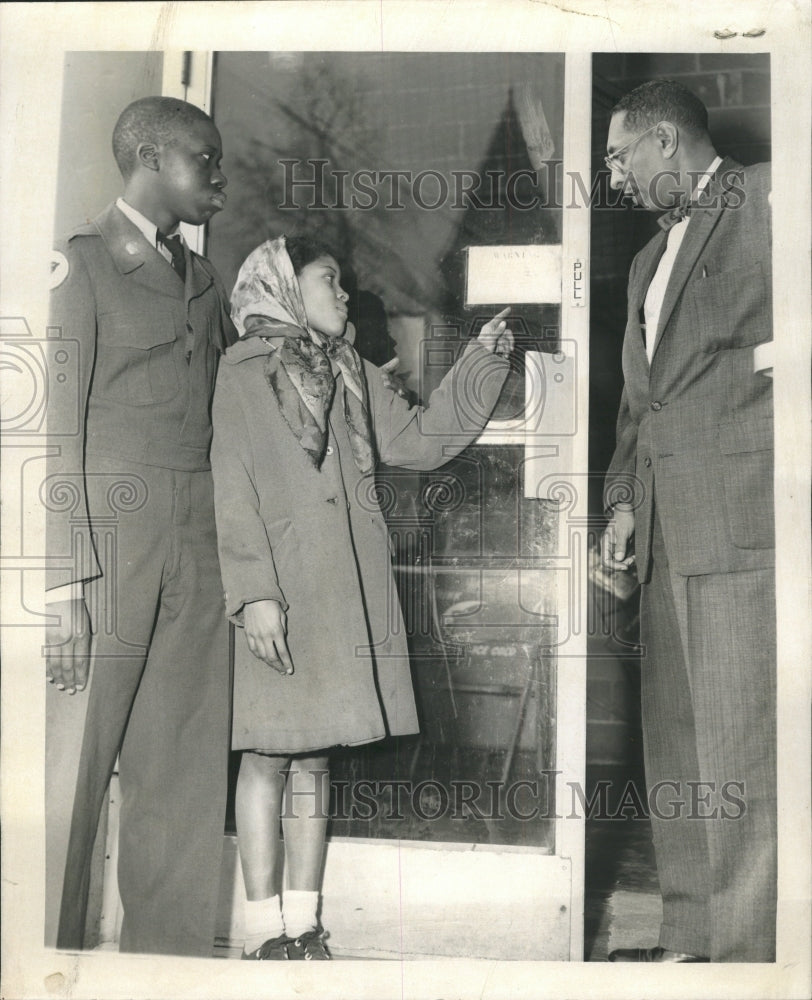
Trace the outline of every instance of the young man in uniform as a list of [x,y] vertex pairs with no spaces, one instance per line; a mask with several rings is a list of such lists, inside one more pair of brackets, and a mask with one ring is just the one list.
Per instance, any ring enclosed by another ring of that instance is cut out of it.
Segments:
[[[121,791],[118,886],[123,906],[122,951],[211,956],[225,811],[230,714],[228,638],[217,557],[209,456],[211,400],[219,356],[236,338],[223,288],[210,262],[192,252],[175,233],[180,222],[203,225],[226,205],[220,136],[209,116],[191,104],[170,98],[148,97],[126,107],[114,128],[113,151],[124,180],[124,195],[58,246],[50,323],[59,332],[51,353],[51,377],[63,384],[50,398],[48,475],[41,494],[47,509],[48,589],[47,671],[50,682],[46,763],[49,885],[59,886],[57,947],[83,948],[93,846],[102,805],[117,756]],[[73,801],[67,815],[55,805],[62,795]]]

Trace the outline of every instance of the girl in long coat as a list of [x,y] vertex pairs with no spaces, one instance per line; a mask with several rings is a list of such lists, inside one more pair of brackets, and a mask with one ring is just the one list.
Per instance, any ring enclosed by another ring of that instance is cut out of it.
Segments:
[[[387,528],[376,498],[373,474],[376,460],[416,470],[436,469],[471,442],[487,421],[506,378],[512,338],[501,313],[485,326],[431,396],[428,407],[410,409],[378,368],[362,360],[345,337],[348,297],[341,287],[339,266],[328,249],[310,240],[278,238],[260,245],[243,263],[232,298],[232,315],[242,339],[228,350],[220,366],[214,401],[212,459],[220,559],[227,613],[236,624],[233,748],[243,750],[236,795],[238,842],[247,895],[245,959],[329,959],[316,913],[329,798],[327,747],[359,744],[418,731],[406,641],[391,565]],[[288,887],[280,903],[277,868],[282,821]]]

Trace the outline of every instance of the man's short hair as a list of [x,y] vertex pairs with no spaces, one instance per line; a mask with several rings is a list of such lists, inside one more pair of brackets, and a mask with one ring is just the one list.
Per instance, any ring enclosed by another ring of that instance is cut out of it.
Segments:
[[119,117],[113,131],[112,142],[113,153],[120,171],[125,179],[131,175],[136,165],[136,155],[139,144],[149,142],[164,145],[170,143],[193,125],[201,121],[211,121],[210,116],[193,104],[170,97],[152,96],[137,100],[126,107]]
[[706,107],[698,97],[681,83],[671,80],[655,80],[644,83],[624,96],[613,108],[611,114],[625,113],[624,125],[627,130],[636,132],[653,126],[661,121],[668,121],[696,137],[708,135],[708,115]]

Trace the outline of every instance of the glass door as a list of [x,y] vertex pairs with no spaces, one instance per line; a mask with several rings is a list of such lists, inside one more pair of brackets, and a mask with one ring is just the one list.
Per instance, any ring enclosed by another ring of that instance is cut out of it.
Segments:
[[565,178],[583,130],[569,110],[579,98],[574,88],[588,87],[589,70],[558,53],[217,52],[202,77],[212,81],[210,107],[222,136],[230,203],[209,227],[206,251],[231,289],[241,262],[261,242],[279,235],[315,235],[333,247],[346,280],[357,350],[379,366],[398,356],[400,375],[413,403],[425,403],[471,336],[495,313],[509,304],[516,341],[510,376],[486,431],[458,457],[436,472],[423,474],[382,467],[370,487],[388,519],[397,589],[390,597],[403,608],[420,716],[421,734],[339,751],[332,756],[331,838],[531,852],[565,874],[546,884],[551,908],[564,901],[568,925],[555,954],[524,957],[580,957],[583,825],[571,808],[572,786],[582,781],[585,704],[580,614],[585,558],[578,527],[585,482],[585,394],[576,391],[587,362],[583,289],[588,246],[565,202]]

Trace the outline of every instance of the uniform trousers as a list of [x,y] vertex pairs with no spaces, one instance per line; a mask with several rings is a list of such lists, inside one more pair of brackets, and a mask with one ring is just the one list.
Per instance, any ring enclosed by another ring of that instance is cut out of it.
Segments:
[[[87,457],[86,474],[89,505],[103,576],[85,588],[94,628],[94,652],[88,689],[64,701],[86,700],[84,731],[77,760],[59,760],[51,773],[51,786],[73,772],[75,786],[67,847],[48,838],[52,865],[65,861],[56,946],[72,949],[82,948],[94,841],[108,784],[118,755],[121,799],[119,839],[118,885],[124,913],[120,945],[122,951],[211,956],[224,830],[230,719],[230,683],[228,638],[216,546],[212,479],[209,471],[185,472],[128,463],[124,474],[117,460]],[[45,758],[54,763],[53,746]]]
[[642,588],[641,636],[645,651],[642,673],[642,702],[646,776],[658,873],[663,901],[663,919],[659,943],[664,948],[709,957],[711,961],[754,962],[774,961],[776,888],[776,780],[775,675],[776,653],[774,572],[772,568],[686,577],[671,570],[658,518],[655,513],[651,581]]

